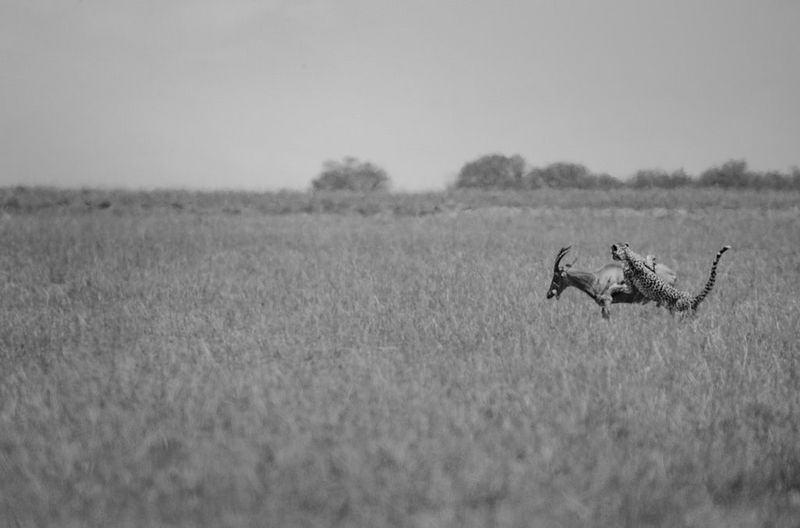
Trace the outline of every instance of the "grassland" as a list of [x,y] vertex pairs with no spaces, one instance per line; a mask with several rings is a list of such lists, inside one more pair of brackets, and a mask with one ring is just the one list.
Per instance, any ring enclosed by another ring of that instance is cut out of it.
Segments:
[[[351,198],[285,196],[287,203],[334,203],[333,208],[276,210],[251,195],[120,194],[96,191],[68,194],[16,190],[5,194],[0,241],[0,526],[473,526],[548,527],[597,526],[796,527],[800,521],[800,362],[796,337],[800,323],[800,194],[714,192],[609,195],[573,192],[549,200],[541,194],[386,196],[365,201]],[[674,319],[654,306],[613,306],[611,322],[601,321],[599,308],[580,292],[568,290],[558,302],[544,300],[556,249],[572,243],[580,267],[595,268],[607,261],[610,242],[625,241],[678,270],[681,286],[699,291],[715,252],[725,243],[735,248],[722,259],[716,288],[693,320]]]

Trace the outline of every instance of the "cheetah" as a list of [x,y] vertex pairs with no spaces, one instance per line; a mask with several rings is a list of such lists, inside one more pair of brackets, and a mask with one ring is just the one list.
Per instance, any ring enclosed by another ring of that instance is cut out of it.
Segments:
[[652,271],[651,262],[647,262],[644,258],[631,250],[628,244],[615,244],[610,247],[613,260],[621,261],[623,265],[623,272],[626,282],[624,291],[638,290],[644,296],[666,306],[670,312],[681,311],[695,312],[700,304],[711,291],[715,283],[717,267],[722,254],[728,250],[730,246],[723,246],[714,259],[709,278],[704,288],[698,295],[694,296],[690,292],[679,290],[669,284]]

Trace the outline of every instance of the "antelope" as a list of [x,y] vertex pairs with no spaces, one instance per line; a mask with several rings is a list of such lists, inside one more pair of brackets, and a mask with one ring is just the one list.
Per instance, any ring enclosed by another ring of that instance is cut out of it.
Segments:
[[[570,250],[571,246],[560,249],[555,259],[552,280],[545,298],[550,299],[554,297],[558,300],[565,289],[571,286],[583,291],[601,307],[601,314],[604,319],[609,319],[609,305],[618,303],[635,304],[645,304],[650,301],[636,289],[624,287],[625,283],[622,264],[616,261],[606,264],[595,272],[574,270],[570,268],[577,260],[570,264],[561,265],[562,260]],[[646,261],[648,266],[666,282],[672,285],[676,283],[676,273],[664,264],[657,263],[652,255],[648,255]]]

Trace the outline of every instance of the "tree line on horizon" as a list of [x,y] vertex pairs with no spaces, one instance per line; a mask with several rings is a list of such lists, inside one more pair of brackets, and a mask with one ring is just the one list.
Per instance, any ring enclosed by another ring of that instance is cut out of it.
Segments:
[[[623,180],[604,173],[594,173],[582,164],[566,162],[553,163],[543,167],[530,167],[521,155],[488,154],[466,163],[460,170],[454,183],[449,186],[453,189],[501,190],[532,190],[545,188],[610,190],[621,188],[644,189],[670,189],[686,187],[714,187],[736,189],[800,190],[800,168],[793,166],[789,172],[771,171],[762,172],[751,170],[745,160],[733,159],[704,171],[697,176],[692,176],[682,169],[670,172],[659,169],[643,169],[636,172],[630,179]],[[392,182],[386,171],[374,163],[361,161],[353,157],[346,157],[342,162],[326,161],[318,177],[312,181],[312,190],[318,191],[333,190],[344,190],[362,192],[389,191]]]

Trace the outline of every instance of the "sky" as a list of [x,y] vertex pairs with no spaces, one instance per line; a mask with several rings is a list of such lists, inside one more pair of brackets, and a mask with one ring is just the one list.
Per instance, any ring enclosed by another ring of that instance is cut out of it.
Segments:
[[453,182],[463,164],[490,153],[519,154],[535,168],[562,161],[584,164],[591,170],[625,179],[640,169],[685,170],[692,175],[731,159],[745,159],[753,170],[787,170],[800,163],[800,4],[793,0],[403,0],[0,0],[0,185],[274,190],[307,189],[326,161],[352,156],[385,168],[396,190],[438,190]]

